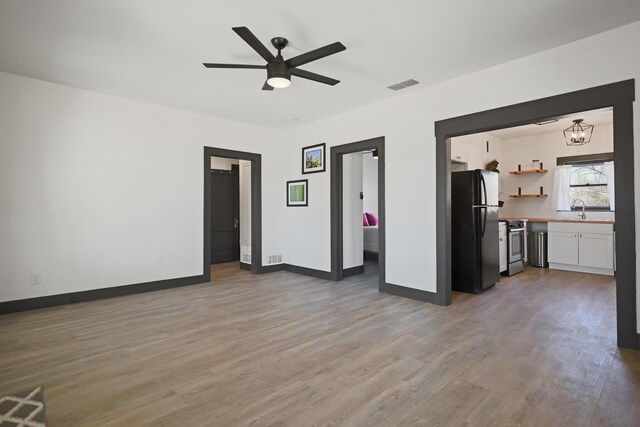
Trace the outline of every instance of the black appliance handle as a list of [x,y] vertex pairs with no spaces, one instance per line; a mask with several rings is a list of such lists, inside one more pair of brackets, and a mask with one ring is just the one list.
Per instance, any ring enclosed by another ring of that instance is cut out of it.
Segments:
[[488,205],[488,200],[487,195],[486,184],[481,171],[480,173],[480,177],[483,189],[484,198],[484,202],[483,203],[481,198],[481,204]]
[[[480,173],[480,177],[482,185],[484,197],[484,205],[486,206],[488,203],[486,184],[481,171]],[[487,213],[488,212],[484,211],[484,215],[483,222],[481,237],[483,238],[485,234],[487,218]],[[482,200],[481,198],[481,202],[482,204]]]

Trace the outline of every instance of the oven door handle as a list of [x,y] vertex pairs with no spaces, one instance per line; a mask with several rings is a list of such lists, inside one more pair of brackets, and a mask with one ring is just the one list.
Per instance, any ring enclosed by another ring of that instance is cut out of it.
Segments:
[[508,229],[508,232],[522,232],[520,231],[524,232],[525,230],[525,228],[520,228],[516,229]]

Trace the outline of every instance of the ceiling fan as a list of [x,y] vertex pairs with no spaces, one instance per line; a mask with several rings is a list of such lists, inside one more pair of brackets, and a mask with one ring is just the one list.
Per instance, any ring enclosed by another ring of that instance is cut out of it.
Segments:
[[261,90],[272,90],[276,88],[284,88],[290,85],[292,75],[298,77],[330,85],[336,85],[339,81],[325,76],[300,69],[297,67],[345,50],[347,49],[342,43],[336,42],[289,59],[285,61],[281,54],[282,49],[288,44],[288,40],[282,37],[273,37],[271,42],[278,52],[276,56],[260,42],[256,36],[246,27],[236,27],[231,28],[266,61],[266,65],[202,63],[206,68],[267,69],[267,79]]

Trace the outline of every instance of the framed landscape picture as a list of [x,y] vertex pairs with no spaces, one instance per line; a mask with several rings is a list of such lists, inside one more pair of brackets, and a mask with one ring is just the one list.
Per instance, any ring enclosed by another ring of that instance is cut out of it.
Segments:
[[302,174],[307,174],[320,172],[324,172],[326,168],[325,159],[325,144],[323,143],[321,144],[312,146],[304,147],[302,150]]
[[304,206],[308,206],[308,180],[297,180],[295,181],[287,181],[287,207]]

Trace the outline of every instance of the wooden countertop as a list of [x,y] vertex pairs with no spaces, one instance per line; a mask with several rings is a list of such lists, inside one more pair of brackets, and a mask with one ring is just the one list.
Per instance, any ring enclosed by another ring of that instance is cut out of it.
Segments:
[[615,220],[610,220],[580,219],[566,219],[544,218],[528,218],[524,217],[516,218],[509,217],[505,218],[500,218],[500,220],[521,220],[531,222],[542,222],[546,223],[551,222],[558,222],[579,223],[602,224],[615,224]]

